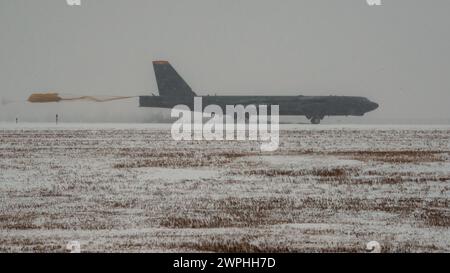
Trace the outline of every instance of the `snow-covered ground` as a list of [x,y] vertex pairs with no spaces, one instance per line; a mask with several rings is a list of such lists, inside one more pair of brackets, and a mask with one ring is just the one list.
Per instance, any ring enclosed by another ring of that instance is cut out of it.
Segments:
[[450,126],[344,125],[281,125],[280,149],[272,153],[261,153],[257,142],[172,141],[168,124],[30,124],[0,124],[0,251],[63,251],[67,241],[79,240],[82,251],[139,251],[168,252],[172,251],[253,252],[275,251],[290,252],[363,251],[367,242],[375,240],[381,243],[384,251],[391,252],[399,251],[418,252],[450,251]]

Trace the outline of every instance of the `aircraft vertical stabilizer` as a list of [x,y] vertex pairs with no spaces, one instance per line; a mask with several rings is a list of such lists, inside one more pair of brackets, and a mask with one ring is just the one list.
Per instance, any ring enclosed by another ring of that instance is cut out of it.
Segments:
[[160,96],[175,96],[192,97],[196,96],[192,89],[176,71],[169,62],[165,61],[154,61],[153,64],[157,83]]

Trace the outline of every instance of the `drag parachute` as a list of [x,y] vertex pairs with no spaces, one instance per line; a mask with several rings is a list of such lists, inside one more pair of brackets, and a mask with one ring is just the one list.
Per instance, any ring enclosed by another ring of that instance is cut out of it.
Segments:
[[34,93],[29,96],[28,102],[35,103],[48,103],[52,102],[71,101],[81,101],[81,100],[97,102],[105,102],[132,98],[137,96],[69,96],[71,95],[65,96],[61,95],[58,93]]

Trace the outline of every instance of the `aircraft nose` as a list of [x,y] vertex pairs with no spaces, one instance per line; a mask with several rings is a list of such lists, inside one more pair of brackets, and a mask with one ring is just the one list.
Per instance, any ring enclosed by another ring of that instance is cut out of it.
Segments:
[[369,111],[371,111],[376,110],[379,106],[379,104],[371,101],[368,103],[368,107]]

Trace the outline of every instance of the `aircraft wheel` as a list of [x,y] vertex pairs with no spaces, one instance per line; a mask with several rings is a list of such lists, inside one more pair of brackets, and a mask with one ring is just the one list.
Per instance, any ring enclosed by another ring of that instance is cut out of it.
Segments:
[[321,120],[322,119],[318,117],[315,117],[311,118],[311,123],[314,124],[320,124]]

